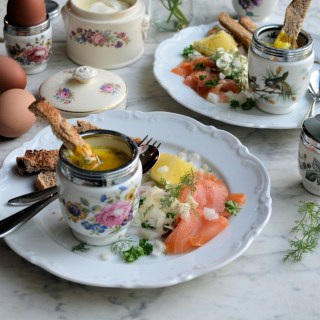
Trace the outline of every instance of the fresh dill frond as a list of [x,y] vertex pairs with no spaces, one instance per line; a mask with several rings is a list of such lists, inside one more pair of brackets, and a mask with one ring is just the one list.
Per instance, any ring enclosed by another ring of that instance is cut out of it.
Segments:
[[82,252],[86,252],[90,251],[90,248],[85,245],[88,245],[84,242],[81,242],[80,244],[73,246],[71,250],[73,251],[71,252],[78,251]]
[[296,261],[301,261],[304,255],[308,253],[312,253],[317,247],[319,242],[320,228],[320,204],[314,201],[313,202],[309,202],[299,201],[298,212],[301,216],[300,220],[295,221],[295,226],[291,230],[292,233],[296,235],[294,239],[289,241],[290,249],[283,259],[284,262],[289,260]]
[[164,186],[165,194],[160,200],[160,208],[164,209],[165,208],[169,208],[176,199],[178,199],[182,192],[184,188],[189,187],[192,194],[195,191],[196,187],[197,179],[193,170],[191,170],[180,178],[180,180],[178,184],[172,184],[168,183],[163,179],[159,182]]

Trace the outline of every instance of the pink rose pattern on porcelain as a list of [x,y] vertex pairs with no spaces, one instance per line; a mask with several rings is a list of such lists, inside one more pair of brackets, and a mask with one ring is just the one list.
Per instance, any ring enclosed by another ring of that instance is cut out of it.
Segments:
[[52,39],[42,36],[36,39],[33,43],[27,43],[25,47],[22,47],[21,44],[16,43],[14,44],[8,44],[6,45],[9,55],[18,62],[23,65],[29,65],[33,64],[37,65],[47,61],[51,55],[52,49]]
[[99,87],[101,93],[113,95],[120,91],[121,87],[121,85],[116,83],[105,83]]
[[118,192],[112,196],[103,194],[99,199],[100,203],[92,205],[88,199],[84,197],[80,197],[79,202],[73,202],[62,200],[66,210],[69,219],[75,223],[80,222],[82,227],[92,235],[102,235],[119,231],[123,227],[127,225],[133,218],[133,214],[138,204],[139,195],[138,192],[138,184],[129,190],[123,186],[118,188]]
[[125,32],[114,32],[110,30],[104,30],[106,31],[98,30],[94,30],[88,29],[78,28],[75,30],[71,30],[69,37],[73,40],[79,44],[88,45],[86,44],[92,45],[96,47],[109,47],[120,48],[124,46],[122,45],[127,45],[131,41]]
[[54,97],[55,97],[57,101],[62,103],[64,104],[68,104],[72,102],[73,99],[74,101],[74,93],[68,88],[59,88]]
[[[59,88],[54,96],[55,99],[59,102],[65,104],[70,104],[75,99],[75,95],[73,91],[70,89],[66,87],[62,88]],[[99,93],[105,94],[108,95],[113,95],[117,93],[121,90],[121,85],[117,83],[105,83],[99,86]]]

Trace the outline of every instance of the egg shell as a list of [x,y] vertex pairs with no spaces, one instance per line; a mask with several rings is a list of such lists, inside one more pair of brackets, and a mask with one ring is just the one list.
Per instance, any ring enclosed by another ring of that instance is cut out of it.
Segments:
[[29,27],[37,25],[43,23],[47,18],[47,14],[46,9],[45,0],[9,0],[7,4],[7,13],[6,18],[9,23],[14,26],[21,27]]
[[0,55],[0,94],[7,90],[17,88],[21,89],[25,89],[27,81],[27,77],[25,72],[21,65],[13,59],[6,56]]
[[11,89],[6,91],[0,95],[0,135],[10,138],[14,138],[20,136],[31,128],[36,121],[36,117],[28,108],[32,102],[36,100],[34,96],[26,90],[20,89]]

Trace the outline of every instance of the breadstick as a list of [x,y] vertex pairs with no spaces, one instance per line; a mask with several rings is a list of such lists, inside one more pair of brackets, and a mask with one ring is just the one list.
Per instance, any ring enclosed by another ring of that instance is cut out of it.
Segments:
[[239,23],[235,20],[228,14],[224,12],[223,12],[219,14],[218,19],[221,25],[227,29],[247,50],[249,49],[252,39],[252,33],[251,33],[247,30]]
[[34,102],[29,106],[29,110],[34,113],[37,117],[41,118],[49,122],[51,126],[53,133],[63,142],[66,147],[89,162],[97,162],[98,158],[97,157],[90,146],[84,141],[77,131],[66,119],[61,116],[59,111],[45,99],[41,99]]
[[257,28],[257,26],[248,16],[244,16],[240,18],[239,23],[246,29],[251,33],[255,33],[254,32]]

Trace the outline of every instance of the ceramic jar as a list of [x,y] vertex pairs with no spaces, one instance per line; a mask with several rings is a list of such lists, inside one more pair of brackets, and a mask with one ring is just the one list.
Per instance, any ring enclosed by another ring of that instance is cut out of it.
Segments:
[[138,209],[139,203],[139,192],[142,176],[142,168],[139,156],[138,146],[128,137],[120,133],[108,130],[93,130],[82,134],[82,138],[94,148],[103,147],[113,148],[118,151],[124,152],[129,156],[130,160],[124,165],[116,169],[104,171],[91,171],[79,168],[71,163],[68,159],[65,154],[66,149],[63,145],[60,150],[57,171],[57,182],[60,205],[63,217],[71,229],[75,237],[79,240],[88,244],[100,246],[110,244],[118,240],[120,236],[124,234]]
[[299,171],[302,179],[302,183],[306,190],[315,195],[320,196],[320,114],[315,116],[304,121],[300,135],[300,138],[298,154]]
[[144,39],[146,38],[149,27],[149,19],[145,12],[145,6],[143,0],[127,0],[128,8],[112,12],[98,8],[102,2],[93,0],[88,1],[74,0],[69,0],[61,10],[65,25],[67,36],[67,54],[73,61],[81,65],[88,65],[99,68],[108,69],[114,69],[126,66],[136,61],[143,55],[144,49]]
[[275,48],[271,45],[275,40],[281,29],[281,25],[266,25],[255,31],[248,56],[248,69],[249,85],[254,94],[258,108],[268,113],[275,114],[284,114],[293,111],[298,104],[300,99],[305,95],[307,89],[314,60],[313,40],[309,33],[302,30],[298,37],[298,48],[293,50]]
[[238,15],[240,17],[245,16],[249,16],[252,20],[257,21],[263,20],[270,16],[274,11],[278,3],[278,0],[233,0],[232,2],[234,9]]
[[40,24],[28,27],[18,26],[11,25],[5,17],[4,22],[4,40],[8,56],[19,62],[27,74],[35,74],[41,72],[47,68],[47,64],[52,52],[52,30],[49,18]]

